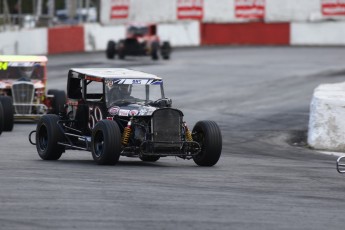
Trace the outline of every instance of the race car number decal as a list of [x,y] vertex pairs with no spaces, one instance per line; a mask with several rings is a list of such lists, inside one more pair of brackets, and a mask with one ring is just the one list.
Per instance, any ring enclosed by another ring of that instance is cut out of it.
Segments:
[[8,66],[8,63],[6,62],[0,62],[0,70],[7,70]]
[[134,80],[133,79],[132,84],[141,84],[141,80]]

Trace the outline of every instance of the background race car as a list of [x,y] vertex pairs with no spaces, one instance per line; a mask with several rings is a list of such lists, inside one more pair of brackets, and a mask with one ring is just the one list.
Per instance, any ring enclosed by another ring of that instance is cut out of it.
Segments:
[[117,43],[112,40],[108,42],[106,50],[106,57],[109,59],[114,59],[115,55],[118,55],[119,59],[125,59],[126,56],[139,56],[139,55],[143,56],[148,55],[154,60],[158,60],[160,55],[163,59],[167,60],[170,58],[171,50],[171,46],[169,42],[165,41],[161,43],[158,35],[157,34],[157,27],[155,24],[141,25],[132,24],[132,25],[127,26],[126,39],[121,40]]
[[46,95],[47,70],[46,72],[47,57],[43,56],[18,56],[4,55],[0,57],[0,93],[3,110],[4,130],[9,131],[13,129],[13,120],[33,120],[38,118],[44,114],[51,113],[57,114],[63,110],[66,102],[66,96],[64,91],[58,90],[49,90]]

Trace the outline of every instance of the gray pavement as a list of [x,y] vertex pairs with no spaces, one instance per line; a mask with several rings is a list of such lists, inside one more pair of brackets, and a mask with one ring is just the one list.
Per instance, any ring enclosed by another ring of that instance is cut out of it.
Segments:
[[48,88],[65,89],[67,72],[69,67],[125,67],[157,74],[165,79],[166,94],[173,99],[173,104],[184,112],[187,123],[192,127],[198,120],[211,119],[219,123],[223,136],[223,146],[222,157],[216,166],[210,168],[198,167],[193,162],[172,158],[165,158],[155,163],[145,163],[140,160],[122,157],[118,165],[102,167],[94,164],[90,152],[68,151],[56,162],[41,161],[34,146],[29,144],[27,134],[36,127],[33,123],[16,123],[13,132],[3,133],[0,138],[0,229],[342,229],[345,203],[345,175],[338,174],[335,169],[335,157],[320,154],[305,145],[309,106],[313,90],[319,84],[345,81],[345,47],[326,48],[320,47],[207,47],[175,50],[170,61],[154,62],[147,58],[130,58],[126,61],[106,60],[103,53],[59,55],[49,57],[49,77]]

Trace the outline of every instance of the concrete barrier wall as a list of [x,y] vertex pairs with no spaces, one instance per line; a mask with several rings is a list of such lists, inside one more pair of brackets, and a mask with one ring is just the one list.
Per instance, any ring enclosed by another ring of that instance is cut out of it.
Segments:
[[125,25],[104,26],[94,23],[96,24],[88,24],[84,25],[84,35],[85,47],[85,51],[94,51],[105,50],[106,48],[107,42],[110,40],[117,42],[121,39],[123,39],[125,35]]
[[202,26],[201,44],[206,45],[227,45],[231,44],[242,45],[289,45],[290,41],[290,27],[289,23],[270,23],[270,24],[259,22],[250,22],[248,23],[236,23],[218,24],[204,23]]
[[70,26],[66,27],[62,27],[50,28],[48,30],[48,53],[51,54],[63,53],[74,52],[83,52],[84,50],[84,27],[82,26]]
[[39,29],[23,30],[19,31],[7,32],[0,33],[0,54],[25,54],[29,55],[34,54],[47,54],[47,46],[48,42],[47,37],[47,28],[41,28]]
[[265,20],[269,22],[277,22],[281,21],[288,22],[303,21],[307,21],[314,20],[322,18],[321,13],[321,0],[266,0],[266,9]]
[[244,20],[236,19],[235,16],[235,12],[234,8],[235,4],[234,0],[217,0],[216,4],[214,0],[204,0],[204,15],[203,22],[210,23],[222,23],[233,22],[242,21]]
[[128,20],[130,22],[160,22],[158,23],[172,22],[176,21],[177,16],[176,10],[177,4],[177,0],[158,0],[160,1],[154,0],[131,0],[130,8],[130,12]]
[[329,22],[325,22],[305,23],[291,23],[291,45],[345,45],[345,21],[333,21]]
[[[203,17],[199,20],[177,20],[178,0],[166,0],[162,1],[152,0],[102,0],[101,17],[102,24],[86,24],[86,25],[36,29],[0,33],[0,54],[47,54],[104,50],[109,40],[117,41],[125,37],[125,25],[131,22],[156,22],[158,26],[158,32],[162,40],[169,40],[173,46],[223,45],[345,45],[345,16],[326,16],[321,14],[321,0],[266,0],[264,17],[260,19],[236,18],[235,4],[237,0],[202,0]],[[115,2],[126,5],[124,17],[110,18],[111,6]],[[332,21],[326,20],[331,18]],[[187,0],[192,2],[195,0]]]
[[200,23],[197,21],[184,21],[186,22],[173,23],[159,24],[158,29],[158,34],[160,37],[161,41],[170,41],[171,45],[176,47],[177,46],[199,46],[200,44]]

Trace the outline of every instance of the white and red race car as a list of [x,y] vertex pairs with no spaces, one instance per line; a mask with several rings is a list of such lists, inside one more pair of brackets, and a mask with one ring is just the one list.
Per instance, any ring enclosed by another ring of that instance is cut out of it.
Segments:
[[44,114],[51,113],[57,114],[63,110],[66,102],[66,96],[64,91],[58,90],[50,90],[46,93],[47,72],[46,68],[48,59],[44,56],[31,56],[9,55],[0,55],[0,96],[3,112],[0,111],[1,120],[4,124],[0,126],[5,131],[11,131],[13,128],[13,124],[14,120],[35,120]]

